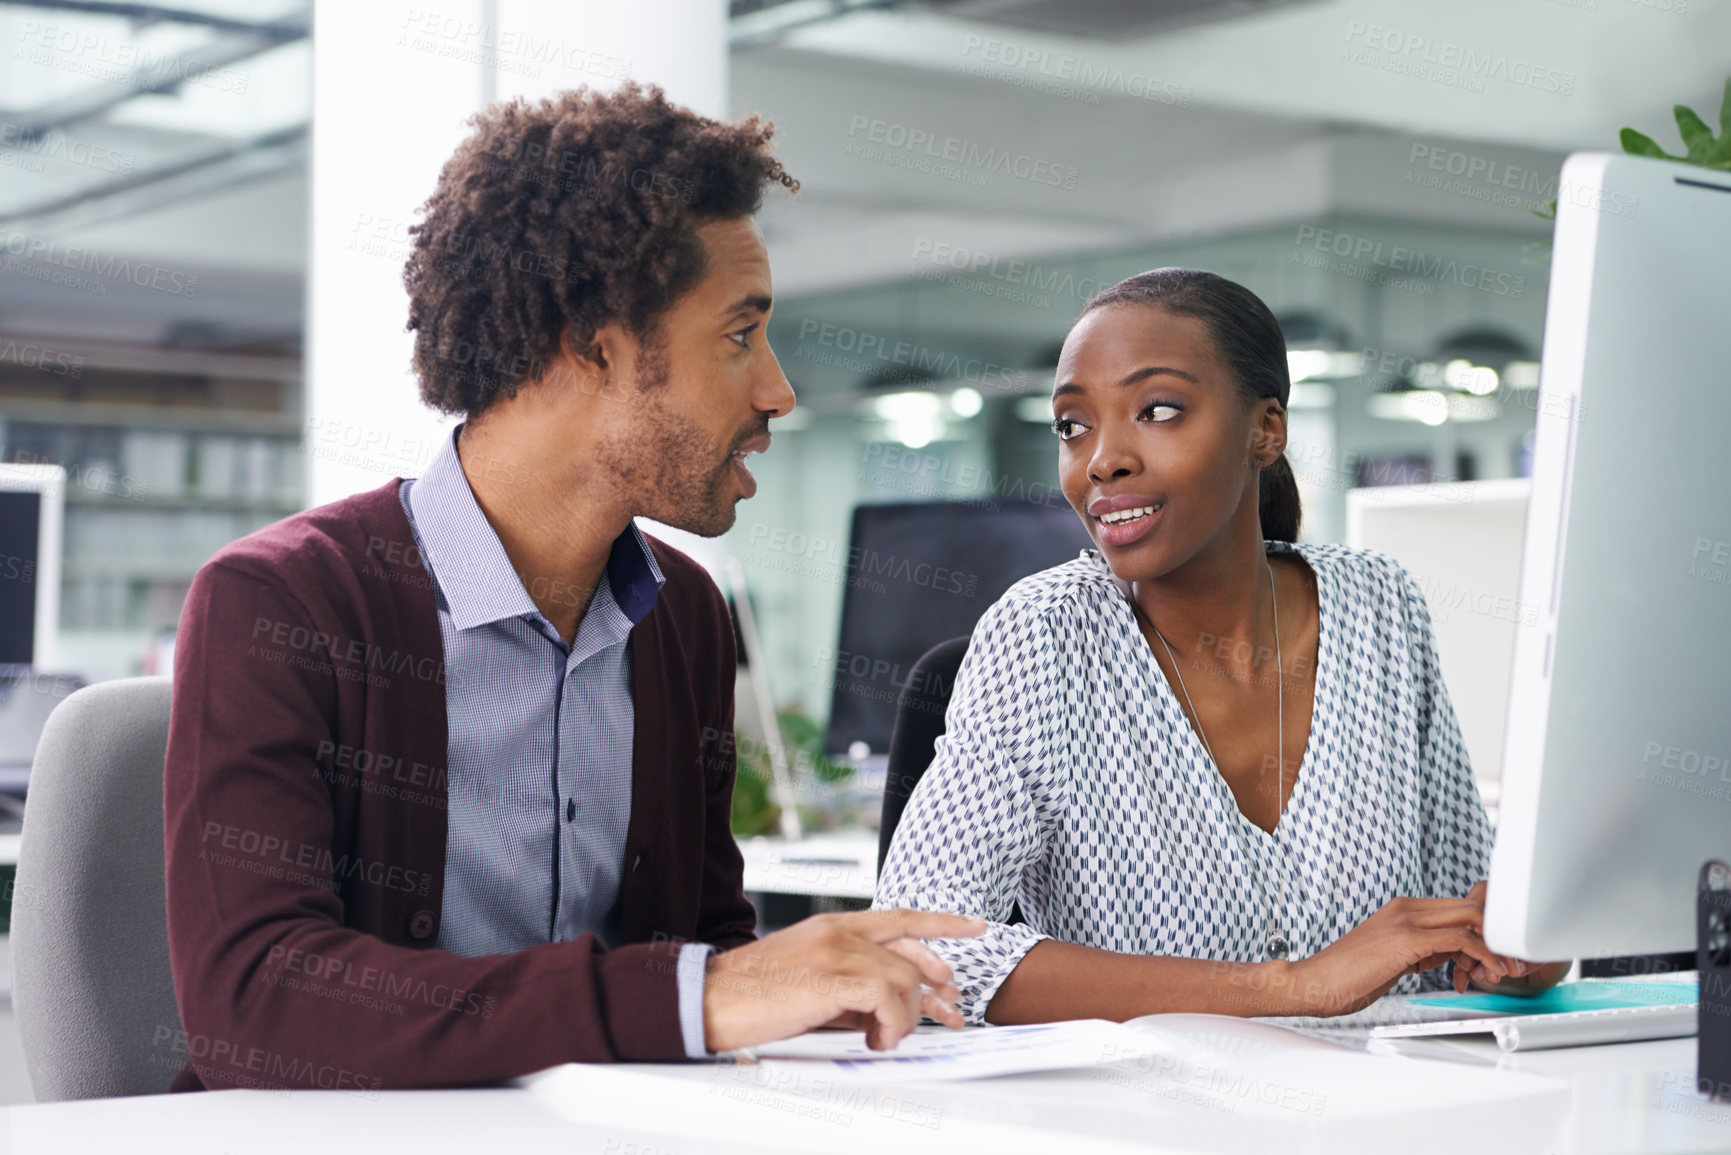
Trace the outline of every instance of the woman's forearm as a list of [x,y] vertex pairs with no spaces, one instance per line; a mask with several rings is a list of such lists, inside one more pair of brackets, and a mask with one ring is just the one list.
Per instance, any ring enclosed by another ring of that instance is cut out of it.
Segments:
[[1127,955],[1046,938],[1031,948],[1001,985],[986,1010],[986,1021],[1001,1025],[1092,1018],[1121,1021],[1148,1014],[1182,1012],[1252,1016],[1332,1013],[1316,999],[1306,1000],[1304,985],[1289,962],[1241,963],[1171,957]]

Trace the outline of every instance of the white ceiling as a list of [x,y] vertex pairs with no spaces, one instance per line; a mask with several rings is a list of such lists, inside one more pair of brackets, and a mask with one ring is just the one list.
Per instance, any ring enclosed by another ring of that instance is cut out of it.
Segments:
[[[781,292],[815,291],[907,275],[914,246],[925,237],[1014,257],[1092,249],[1349,213],[1539,232],[1545,227],[1517,207],[1414,184],[1414,154],[1509,164],[1551,179],[1568,151],[1616,148],[1619,128],[1632,124],[1677,148],[1671,104],[1690,103],[1712,121],[1731,65],[1731,3],[1693,4],[1680,14],[1671,0],[1331,0],[1125,42],[1068,38],[908,11],[866,11],[792,32],[777,46],[734,55],[733,112],[762,112],[777,123],[780,155],[806,188],[793,202],[773,204],[764,217]],[[1075,168],[1076,188],[1067,190],[991,173],[985,188],[849,154],[849,146],[917,131],[979,150],[1000,149]],[[1409,74],[1428,59],[1439,63],[1427,77]]]
[[[779,154],[805,187],[798,198],[773,198],[763,217],[782,296],[907,277],[916,245],[934,240],[1007,257],[1075,252],[1347,212],[1507,229],[1543,229],[1518,209],[1412,185],[1415,149],[1434,149],[1552,173],[1568,150],[1615,148],[1618,129],[1632,124],[1676,148],[1670,105],[1689,102],[1712,122],[1731,62],[1731,1],[1637,0],[1328,0],[1127,42],[1074,39],[908,11],[866,11],[791,32],[779,45],[734,53],[731,86],[733,112],[761,112],[776,122]],[[33,228],[63,241],[173,260],[216,286],[281,282],[264,319],[279,323],[305,266],[305,171],[291,167],[116,218],[0,224],[0,233]],[[140,152],[239,139],[290,121],[307,105],[305,59],[286,48],[254,59],[246,101],[212,102],[212,92],[134,102],[77,130],[87,138]],[[920,131],[980,158],[996,150],[1075,173],[1071,189],[964,163],[946,177],[848,151],[896,131]],[[0,328],[65,307],[84,312],[107,304],[0,277]],[[0,80],[0,125],[12,111],[74,84],[67,76],[29,78],[11,66]],[[1047,69],[1106,78],[1065,96],[1044,90],[1039,68],[1009,69],[1000,60],[1043,53]],[[34,202],[46,188],[18,167],[0,167],[0,207]],[[264,297],[207,293],[200,308],[257,312]],[[9,41],[42,10],[0,6],[0,37]],[[296,10],[293,4],[223,4],[258,19]],[[1452,63],[1438,80],[1410,74],[1427,57]],[[185,300],[139,302],[137,309],[183,310]],[[1157,100],[1133,96],[1153,80]],[[1541,87],[1514,82],[1532,72]]]

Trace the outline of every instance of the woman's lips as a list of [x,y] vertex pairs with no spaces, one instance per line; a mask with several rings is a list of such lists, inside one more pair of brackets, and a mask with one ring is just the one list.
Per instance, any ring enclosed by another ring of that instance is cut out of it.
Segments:
[[1148,513],[1142,513],[1127,520],[1110,522],[1095,517],[1099,539],[1105,546],[1122,547],[1136,543],[1151,533],[1163,515],[1165,506],[1161,504]]

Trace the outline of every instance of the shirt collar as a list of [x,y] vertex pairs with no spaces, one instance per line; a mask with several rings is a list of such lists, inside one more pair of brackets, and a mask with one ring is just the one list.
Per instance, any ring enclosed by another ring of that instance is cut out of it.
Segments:
[[[492,527],[476,501],[456,451],[460,424],[409,490],[408,502],[428,566],[446,600],[452,624],[461,631],[512,617],[536,616],[539,612]],[[633,521],[614,541],[604,571],[614,602],[634,626],[652,610],[665,579],[644,536]]]

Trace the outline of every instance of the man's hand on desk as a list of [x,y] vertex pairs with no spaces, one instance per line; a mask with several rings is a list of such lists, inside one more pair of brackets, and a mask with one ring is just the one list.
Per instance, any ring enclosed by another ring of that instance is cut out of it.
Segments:
[[951,969],[919,939],[975,937],[986,928],[982,919],[898,909],[814,916],[748,945],[710,956],[705,982],[704,1019],[707,1048],[716,1053],[790,1037],[827,1024],[866,1030],[870,1048],[888,1050],[914,1029],[924,1014],[954,1028],[963,1025],[954,1003],[959,993],[951,981]]

